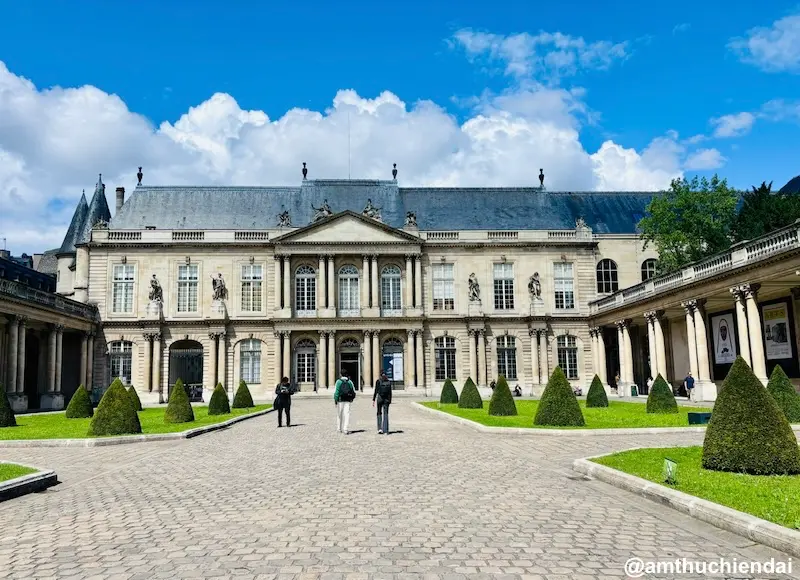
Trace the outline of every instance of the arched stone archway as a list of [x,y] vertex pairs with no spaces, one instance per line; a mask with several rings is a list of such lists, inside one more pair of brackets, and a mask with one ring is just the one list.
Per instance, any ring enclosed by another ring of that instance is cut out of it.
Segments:
[[171,344],[169,350],[169,370],[168,397],[177,379],[181,379],[188,390],[190,401],[195,402],[203,402],[203,348],[200,342],[193,340],[180,340]]

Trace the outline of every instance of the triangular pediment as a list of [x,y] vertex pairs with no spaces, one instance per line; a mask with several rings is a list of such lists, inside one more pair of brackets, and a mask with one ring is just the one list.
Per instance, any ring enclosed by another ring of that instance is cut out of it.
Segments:
[[348,211],[344,211],[274,239],[275,243],[317,243],[321,244],[332,243],[421,243],[419,238],[401,230],[391,227],[376,220]]

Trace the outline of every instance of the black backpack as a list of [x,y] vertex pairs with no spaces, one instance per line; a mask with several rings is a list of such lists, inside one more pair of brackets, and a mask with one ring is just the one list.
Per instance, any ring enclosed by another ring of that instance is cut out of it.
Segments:
[[392,391],[392,383],[388,380],[384,381],[379,379],[377,382],[377,396],[386,401],[391,399]]
[[339,397],[340,401],[347,402],[352,402],[355,398],[356,394],[353,386],[350,380],[342,380],[342,383],[340,384]]

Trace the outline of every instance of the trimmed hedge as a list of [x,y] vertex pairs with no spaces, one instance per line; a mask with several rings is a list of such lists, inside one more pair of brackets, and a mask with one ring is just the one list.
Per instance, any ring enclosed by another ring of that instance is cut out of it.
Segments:
[[459,402],[459,397],[457,392],[450,378],[445,380],[440,396],[440,404],[455,404]]
[[796,392],[794,387],[780,365],[776,365],[772,373],[767,386],[768,391],[781,409],[790,423],[800,423],[800,395]]
[[545,426],[573,426],[578,427],[586,424],[576,397],[570,384],[560,366],[556,366],[548,381],[547,385],[542,395],[534,420],[534,425]]
[[189,397],[190,399],[190,393],[188,385],[185,385],[181,378],[177,378],[175,385],[174,384],[173,389],[181,387],[185,392],[188,400]]
[[800,474],[800,447],[788,421],[778,405],[742,358],[738,356],[726,378],[717,398],[705,436],[703,447],[702,464],[704,469],[759,475],[773,475]]
[[232,406],[232,408],[250,408],[255,406],[251,394],[245,380],[240,380],[239,386],[235,394]]
[[195,421],[193,410],[186,390],[180,378],[173,387],[169,399],[164,418],[164,422],[168,424],[183,423]]
[[230,414],[231,410],[226,391],[225,391],[220,382],[218,383],[213,392],[209,402],[208,415],[219,415]]
[[118,377],[112,383],[103,396],[92,418],[88,432],[88,436],[109,436],[114,435],[137,434],[142,432],[138,415],[131,403],[131,399],[121,381]]
[[0,398],[0,428],[5,427],[12,427],[16,425],[15,415],[6,394],[4,386],[0,383],[0,391],[2,395]]
[[459,408],[478,409],[484,408],[482,398],[474,382],[471,378],[468,378],[465,383],[458,401]]
[[593,408],[608,407],[609,405],[607,396],[601,380],[598,375],[595,375],[591,383],[586,399],[586,408]]
[[488,412],[489,416],[515,416],[518,414],[516,405],[505,377],[501,374],[498,378],[497,383],[494,389],[489,403]]
[[657,414],[678,413],[678,406],[671,388],[660,374],[659,374],[654,382],[647,399],[646,408],[646,412]]
[[66,409],[65,416],[67,418],[91,418],[94,414],[94,412],[90,396],[88,390],[82,385],[80,385],[73,395]]
[[133,406],[136,411],[141,411],[143,410],[141,402],[137,392],[133,386],[128,388],[128,393],[130,397]]

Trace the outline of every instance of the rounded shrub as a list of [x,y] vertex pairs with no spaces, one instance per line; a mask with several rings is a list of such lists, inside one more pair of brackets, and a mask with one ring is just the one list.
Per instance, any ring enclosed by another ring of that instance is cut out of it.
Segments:
[[82,385],[80,385],[73,395],[66,409],[65,414],[66,418],[91,418],[94,413],[90,396],[86,388]]
[[534,418],[534,425],[545,426],[585,426],[585,421],[576,397],[570,384],[559,365],[556,367],[550,377],[540,400],[537,412]]
[[492,416],[515,416],[518,414],[515,402],[505,377],[501,374],[498,379],[490,400],[488,408],[488,414]]
[[209,402],[208,415],[220,415],[229,414],[231,410],[229,403],[227,394],[221,383],[218,383],[213,392]]
[[790,423],[800,423],[800,395],[795,391],[794,387],[780,365],[776,365],[772,373],[767,386],[768,391],[781,409]]
[[703,446],[702,465],[705,469],[760,475],[775,475],[800,474],[800,447],[788,421],[778,405],[741,357],[737,357],[728,374],[716,401],[706,433]]
[[136,434],[142,432],[138,415],[133,406],[129,394],[118,377],[112,383],[103,396],[92,418],[88,432],[88,436],[102,436]]
[[459,402],[458,394],[451,380],[450,379],[446,379],[441,392],[440,397],[440,404],[455,404]]
[[591,383],[586,399],[586,407],[591,408],[608,407],[609,405],[607,396],[601,380],[598,375],[595,375]]
[[128,388],[128,393],[130,397],[133,406],[136,411],[142,411],[143,409],[140,399],[137,392],[133,386]]
[[646,413],[656,413],[661,414],[674,413],[678,413],[678,406],[671,388],[660,374],[659,374],[654,382],[647,399],[646,408]]
[[245,380],[240,380],[239,385],[234,397],[232,408],[250,408],[255,407],[251,394]]
[[0,407],[0,428],[5,427],[12,427],[16,425],[15,415],[8,399],[4,388],[2,384],[0,384]]
[[479,409],[483,408],[483,403],[482,398],[474,382],[471,378],[468,378],[465,383],[458,401],[459,408],[475,409]]
[[171,424],[191,422],[195,420],[193,410],[189,400],[189,397],[182,383],[176,382],[171,391],[164,417],[164,423]]

